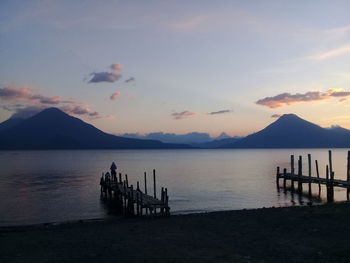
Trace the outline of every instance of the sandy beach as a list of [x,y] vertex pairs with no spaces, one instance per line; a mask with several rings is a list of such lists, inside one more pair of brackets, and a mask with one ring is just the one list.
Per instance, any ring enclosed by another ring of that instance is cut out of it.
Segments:
[[118,218],[110,220],[85,221],[55,225],[43,225],[16,227],[2,227],[0,231],[0,262],[349,262],[350,252],[350,205],[346,203],[307,207],[297,207],[275,208],[207,213],[175,216],[159,218]]

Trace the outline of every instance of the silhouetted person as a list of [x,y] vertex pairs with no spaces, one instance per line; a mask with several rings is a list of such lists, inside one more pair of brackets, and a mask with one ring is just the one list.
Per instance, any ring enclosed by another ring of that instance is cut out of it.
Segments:
[[104,178],[103,173],[100,179],[101,193],[103,192],[104,182]]
[[112,178],[113,181],[117,181],[117,171],[116,173],[117,167],[116,165],[113,161],[112,164],[110,168],[111,172]]
[[105,181],[107,184],[110,183],[111,179],[110,173],[108,171],[105,175]]

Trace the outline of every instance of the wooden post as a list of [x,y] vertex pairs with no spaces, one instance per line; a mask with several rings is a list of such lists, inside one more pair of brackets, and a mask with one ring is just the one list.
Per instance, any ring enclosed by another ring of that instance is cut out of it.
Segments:
[[138,190],[136,193],[136,203],[137,215],[140,216],[140,201],[139,203],[140,197],[140,193]]
[[135,213],[134,202],[133,189],[134,191],[133,185],[130,185],[130,190],[129,194],[130,198],[129,196],[130,209],[131,215],[134,215]]
[[166,211],[166,215],[170,215],[170,209],[168,204],[169,200],[168,191],[166,187],[165,189],[165,199]]
[[327,198],[328,203],[330,198],[329,183],[329,167],[330,166],[326,165],[326,181],[327,197]]
[[[317,178],[321,178],[319,176],[319,171],[318,162],[316,159],[315,162],[316,168]],[[321,186],[320,182],[318,182],[319,194],[320,196],[321,190]]]
[[278,165],[276,175],[276,180],[277,190],[279,188],[279,184],[280,172],[280,168]]
[[301,193],[303,191],[302,186],[302,178],[301,180],[302,172],[302,156],[299,156],[298,165],[298,191]]
[[312,172],[311,168],[312,170],[311,163],[311,154],[308,154],[308,171],[309,181],[308,186],[309,194],[310,196],[312,192],[311,187],[311,178]]
[[283,181],[283,188],[286,189],[286,170],[288,169],[284,168],[283,171],[284,180]]
[[348,151],[347,158],[347,181],[350,181],[350,151]]
[[[347,158],[347,180],[349,184],[350,181],[350,151],[348,151]],[[348,189],[347,187],[347,199],[349,202],[350,191],[349,187]]]
[[144,189],[146,196],[147,194],[147,179],[146,172],[144,172]]
[[290,165],[291,167],[290,166],[291,170],[291,190],[294,191],[294,173],[295,175],[294,166],[294,155],[291,155],[290,157],[291,161]]
[[129,187],[128,180],[128,175],[126,173],[125,176],[126,186]]
[[154,190],[154,198],[156,198],[156,172],[154,168],[153,171],[153,176]]
[[331,150],[327,151],[329,152],[329,173],[330,177],[333,171],[332,166],[332,151]]
[[[161,200],[162,204],[164,204],[165,196],[164,197],[165,192],[164,191],[164,187],[162,187],[161,190]],[[161,211],[162,215],[164,213],[164,209],[162,206]]]
[[126,201],[127,197],[126,186],[126,182],[125,179],[123,183],[124,191],[123,195],[124,201],[124,209],[123,209],[125,214],[127,213],[127,209],[126,211],[127,205],[127,199]]
[[330,201],[333,202],[334,200],[334,172],[331,172],[330,177]]
[[137,189],[136,195],[137,211],[137,212],[138,217],[141,213],[140,212],[140,198],[141,200],[140,194],[141,194],[139,186],[139,181],[137,181],[137,187],[136,191]]
[[122,183],[122,173],[119,173],[119,183]]
[[[147,195],[147,176],[145,171],[144,173],[144,187],[145,195]],[[146,206],[146,215],[148,215],[148,209]]]
[[140,214],[142,217],[143,213],[143,195],[144,194],[140,193]]

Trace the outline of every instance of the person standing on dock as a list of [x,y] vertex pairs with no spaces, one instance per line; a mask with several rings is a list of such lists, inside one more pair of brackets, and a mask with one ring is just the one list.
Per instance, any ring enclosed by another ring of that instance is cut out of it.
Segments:
[[102,172],[102,175],[100,179],[101,193],[102,194],[104,187],[104,175]]
[[112,164],[110,168],[111,171],[112,181],[117,181],[117,171],[116,173],[117,167],[116,165],[113,161]]

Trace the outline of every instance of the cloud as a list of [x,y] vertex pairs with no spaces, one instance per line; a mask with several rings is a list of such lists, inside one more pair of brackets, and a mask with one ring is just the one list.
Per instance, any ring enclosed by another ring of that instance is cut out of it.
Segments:
[[117,92],[115,93],[113,93],[110,97],[111,100],[115,100],[122,95],[120,94],[122,93]]
[[275,114],[271,115],[271,118],[279,118],[283,115],[279,114]]
[[113,64],[110,66],[111,72],[94,72],[89,75],[93,77],[89,80],[89,83],[93,83],[106,82],[113,83],[120,79],[122,76],[122,71],[121,73],[122,65],[120,64]]
[[93,77],[89,80],[89,83],[93,83],[106,82],[113,83],[118,80],[122,77],[122,74],[118,72],[99,72],[97,73],[93,73],[89,74]]
[[131,77],[127,79],[123,82],[127,83],[135,81],[135,78],[133,77]]
[[350,92],[340,91],[336,91],[332,92],[331,96],[336,97],[345,97],[350,96]]
[[71,100],[66,100],[59,96],[48,97],[39,94],[35,94],[32,88],[28,86],[6,86],[2,88],[0,88],[0,100],[6,101],[9,102],[25,102],[31,104],[49,104],[51,105],[63,103],[73,103],[73,101]]
[[1,108],[11,112],[14,112],[13,117],[18,117],[27,118],[32,116],[46,108],[50,106],[54,106],[62,110],[68,114],[83,116],[87,116],[89,118],[97,118],[108,117],[106,116],[101,116],[98,112],[94,111],[87,105],[83,103],[79,102],[75,100],[69,100],[65,99],[60,96],[53,96],[51,97],[42,95],[34,92],[32,88],[28,86],[6,86],[0,89],[0,100],[3,104]]
[[93,118],[101,118],[100,114],[98,112],[94,111],[91,110],[89,106],[85,105],[68,105],[60,108],[67,114],[80,115],[86,115]]
[[24,119],[29,118],[33,116],[38,113],[44,109],[45,109],[45,106],[39,105],[41,106],[35,106],[19,107],[15,109],[10,110],[16,112],[10,117],[13,118],[22,118]]
[[190,117],[191,116],[195,115],[198,113],[187,111],[182,111],[184,112],[180,112],[178,113],[176,112],[171,114],[171,115],[174,119],[178,120]]
[[32,90],[30,87],[26,86],[14,87],[16,86],[6,86],[2,88],[0,88],[0,99],[6,101],[11,101],[28,100],[32,95]]
[[330,59],[330,58],[346,54],[346,53],[350,53],[350,45],[347,45],[343,46],[330,50],[314,55],[305,57],[305,59],[310,60],[323,60]]
[[284,93],[271,97],[267,97],[263,99],[258,100],[255,104],[266,106],[270,108],[276,108],[300,102],[305,102],[325,100],[334,97],[345,97],[350,96],[350,92],[339,90],[341,89],[331,89],[325,92],[317,91],[310,91],[303,94],[299,93],[296,94]]
[[231,110],[219,110],[221,111],[216,111],[208,113],[210,115],[215,115],[229,113],[233,111]]
[[116,71],[121,71],[122,67],[122,64],[113,64],[110,66],[111,70]]

